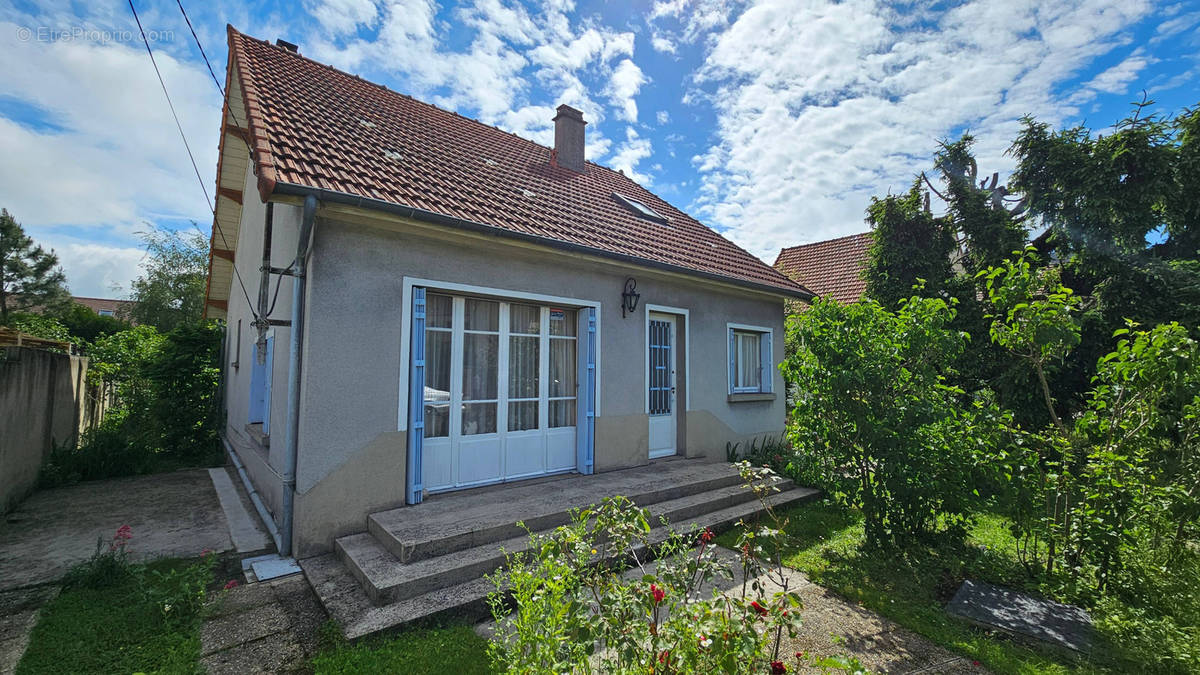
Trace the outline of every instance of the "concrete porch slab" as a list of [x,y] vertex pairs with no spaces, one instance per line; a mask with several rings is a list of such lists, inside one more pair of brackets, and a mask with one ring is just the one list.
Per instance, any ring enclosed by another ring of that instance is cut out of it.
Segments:
[[128,547],[134,560],[142,561],[165,557],[196,557],[205,549],[226,551],[234,548],[228,524],[208,469],[193,469],[167,473],[89,482],[37,492],[6,516],[0,527],[0,591],[53,581],[94,553],[98,537],[107,543],[119,527],[129,524],[134,535]]

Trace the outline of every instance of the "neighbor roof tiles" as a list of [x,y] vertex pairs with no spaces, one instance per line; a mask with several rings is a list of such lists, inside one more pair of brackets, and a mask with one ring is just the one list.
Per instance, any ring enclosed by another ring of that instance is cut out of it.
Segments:
[[[576,245],[602,253],[618,254],[780,290],[792,295],[807,293],[801,286],[617,171],[589,162],[583,175],[550,164],[550,148],[425,103],[229,29],[230,54],[242,85],[260,189],[265,199],[280,183],[322,189],[410,207],[521,234]],[[638,200],[668,219],[666,226],[640,217],[613,197],[615,192]]]
[[868,250],[872,241],[871,233],[867,232],[829,240],[782,249],[774,265],[776,269],[797,281],[819,296],[831,296],[839,302],[851,303],[860,299],[865,293],[866,283],[860,276],[868,258]]

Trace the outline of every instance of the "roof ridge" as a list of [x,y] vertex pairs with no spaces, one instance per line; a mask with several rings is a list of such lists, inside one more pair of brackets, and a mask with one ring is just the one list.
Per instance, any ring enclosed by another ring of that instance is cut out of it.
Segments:
[[870,235],[872,231],[868,231],[827,239],[795,245],[796,246],[782,247],[780,251],[780,256],[785,252],[826,243],[831,243],[847,239],[858,238]]

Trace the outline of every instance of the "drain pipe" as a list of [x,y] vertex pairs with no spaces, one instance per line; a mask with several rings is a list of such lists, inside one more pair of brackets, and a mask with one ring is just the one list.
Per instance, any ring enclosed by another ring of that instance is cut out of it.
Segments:
[[222,434],[222,441],[249,496],[252,503],[276,545],[278,551],[281,545],[281,535],[274,519],[265,505],[249,477],[243,463],[237,453]]
[[286,444],[282,475],[281,542],[279,552],[282,557],[291,557],[293,553],[294,503],[297,465],[298,461],[298,440],[301,370],[304,321],[304,295],[309,243],[314,227],[317,199],[311,194],[304,199],[293,281],[292,315],[290,325],[290,336]]

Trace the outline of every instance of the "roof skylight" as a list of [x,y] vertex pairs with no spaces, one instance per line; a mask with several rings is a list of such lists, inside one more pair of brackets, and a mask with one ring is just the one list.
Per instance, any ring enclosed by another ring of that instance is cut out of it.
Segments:
[[614,192],[613,197],[618,201],[638,215],[654,222],[665,225],[668,223],[668,219],[655,211],[643,203],[630,197]]

